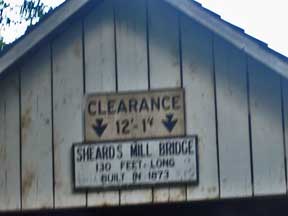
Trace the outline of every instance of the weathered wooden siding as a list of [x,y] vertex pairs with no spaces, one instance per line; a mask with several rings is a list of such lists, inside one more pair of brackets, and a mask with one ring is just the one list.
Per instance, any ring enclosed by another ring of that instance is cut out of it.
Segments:
[[79,142],[83,141],[82,107],[83,87],[83,81],[84,77],[83,68],[82,28],[80,21],[70,26],[58,37],[52,42],[52,68],[53,84],[52,88],[53,96],[53,135],[54,157],[54,186],[55,196],[54,200],[55,206],[61,208],[75,206],[82,207],[86,205],[86,198],[85,193],[75,194],[73,191],[73,181],[71,157],[71,150],[73,142]]
[[[287,149],[285,145],[288,135],[288,81],[268,69],[205,28],[161,1],[147,0],[130,1],[126,0],[106,0],[93,8],[79,20],[69,24],[57,35],[12,69],[0,82],[0,211],[23,209],[58,208],[117,205],[184,201],[286,194],[287,188],[285,176],[287,172],[286,161]],[[199,184],[194,186],[186,185],[174,187],[99,192],[91,191],[74,193],[73,188],[71,148],[73,143],[85,140],[83,131],[82,105],[84,93],[101,92],[112,92],[132,90],[146,90],[168,87],[181,87],[185,88],[186,106],[186,129],[187,135],[195,134],[199,135]]]
[[181,17],[181,30],[183,77],[183,87],[185,88],[186,102],[186,126],[187,134],[197,134],[199,137],[198,153],[199,163],[199,186],[187,187],[187,199],[190,200],[217,199],[219,195],[217,152],[216,125],[215,98],[213,55],[213,34],[198,24],[186,17]]
[[[150,76],[150,85],[151,89],[164,88],[173,88],[181,87],[181,65],[180,67],[179,27],[178,15],[172,8],[160,1],[149,0],[148,3],[149,24],[148,22],[149,32]],[[153,193],[155,202],[182,201],[186,199],[186,189],[183,185],[179,187],[162,188],[160,189],[156,188]],[[165,71],[165,79],[163,76],[163,71]],[[164,38],[163,35],[167,35]]]
[[[117,73],[118,82],[117,91],[142,90],[148,90],[148,73],[146,35],[146,10],[145,1],[143,0],[135,1],[123,0],[121,1],[117,1],[115,5],[115,25],[116,33],[115,31],[116,45]],[[152,193],[151,189],[142,189],[138,190],[120,190],[120,204],[148,203],[152,201]]]
[[215,76],[217,107],[217,117],[219,152],[219,167],[220,179],[221,197],[248,197],[252,195],[251,163],[250,158],[249,128],[248,115],[248,103],[247,80],[247,75],[246,71],[247,67],[245,53],[235,48],[220,38],[215,37],[214,42]]
[[52,167],[53,161],[52,152],[52,141],[51,92],[51,58],[49,45],[45,44],[35,54],[34,52],[31,56],[35,61],[27,61],[22,65],[20,75],[21,89],[20,87],[21,95],[21,151],[22,189],[22,207],[26,209],[53,208],[53,171]]
[[20,165],[21,161],[20,144],[20,114],[19,93],[20,95],[19,86],[19,71],[17,67],[14,67],[14,69],[8,72],[10,73],[5,79],[0,81],[0,211],[13,210],[21,210],[21,193],[20,189],[21,181],[21,171]]
[[285,164],[285,160],[284,144],[283,140],[284,136],[283,131],[283,118],[281,98],[281,87],[280,76],[254,60],[249,58],[248,61],[249,86],[250,102],[251,126],[252,157],[253,165],[254,187],[254,193],[256,196],[274,194],[286,194]]
[[[116,68],[114,26],[114,9],[112,0],[108,0],[96,8],[84,19],[84,32],[85,66],[85,93],[89,93],[114,92],[116,89]],[[109,191],[107,192],[88,192],[87,201],[87,206],[108,206],[119,205],[119,191]]]

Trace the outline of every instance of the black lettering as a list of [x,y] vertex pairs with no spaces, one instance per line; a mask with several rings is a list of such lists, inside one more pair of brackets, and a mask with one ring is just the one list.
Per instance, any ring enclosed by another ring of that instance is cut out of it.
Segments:
[[169,96],[164,96],[162,99],[162,108],[167,111],[168,110],[170,109],[169,102]]
[[138,155],[138,146],[136,143],[135,145],[131,145],[130,150],[130,154],[131,158],[139,156]]
[[109,115],[114,114],[115,114],[116,111],[114,105],[115,107],[115,100],[108,100],[108,105],[107,103],[108,109],[108,113]]
[[114,159],[115,155],[115,150],[113,146],[107,146],[109,147],[103,146],[102,149],[102,159],[106,160],[109,159]]
[[189,140],[184,140],[180,141],[170,141],[161,143],[160,141],[159,146],[159,156],[166,156],[177,155],[184,154],[182,155],[192,154],[193,152],[193,143]]
[[93,147],[88,147],[87,150],[87,161],[92,161],[93,159]]
[[119,103],[118,109],[118,113],[123,112],[123,113],[127,113],[127,108],[123,99],[121,99]]
[[160,98],[158,97],[155,99],[153,96],[151,99],[151,109],[152,111],[156,110],[159,111],[160,109]]
[[98,101],[98,113],[101,115],[105,115],[106,113],[106,111],[104,110],[102,110],[102,105],[101,101]]
[[117,148],[117,159],[121,159],[123,157],[122,146],[123,145],[118,145]]
[[103,159],[101,149],[99,148],[97,148],[95,154],[96,159]]
[[96,106],[96,101],[90,101],[88,105],[88,113],[92,116],[96,115],[96,108],[95,110]]
[[165,155],[165,145],[164,144],[160,142],[159,145],[159,156],[161,156]]
[[114,159],[115,157],[115,150],[113,146],[110,146],[109,149],[109,157],[108,155],[107,159]]
[[179,105],[180,100],[180,96],[178,95],[174,96],[172,98],[172,106],[173,110],[179,110],[181,107],[180,103]]
[[77,162],[81,162],[82,160],[82,153],[81,155],[82,151],[83,153],[82,148],[78,148],[77,151],[77,159],[76,157]]
[[132,97],[129,101],[129,112],[133,112],[131,111],[137,112],[137,107],[138,103],[137,99],[133,98]]
[[121,161],[120,164],[120,169],[122,170],[125,166],[126,162],[125,164],[125,161]]
[[149,112],[149,107],[147,102],[145,98],[143,98],[141,102],[141,104],[139,108],[139,112],[145,111]]
[[162,168],[168,168],[173,167],[175,166],[175,162],[174,158],[158,158],[160,159],[152,160],[150,162],[150,167],[151,169]]
[[191,141],[190,139],[188,143],[189,149],[189,154],[192,154],[193,152],[193,146]]
[[141,180],[141,173],[139,172],[133,172],[132,177],[133,183],[137,182],[137,181]]

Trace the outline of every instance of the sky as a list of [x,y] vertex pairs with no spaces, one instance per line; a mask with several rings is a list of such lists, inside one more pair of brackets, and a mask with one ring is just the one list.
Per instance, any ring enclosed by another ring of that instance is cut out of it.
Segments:
[[[4,42],[6,43],[10,43],[14,41],[15,39],[24,34],[26,29],[27,24],[28,23],[24,22],[23,23],[15,25],[11,25],[9,28],[1,29],[0,30],[0,36],[4,38]],[[42,2],[46,5],[50,6],[54,8],[56,7],[65,1],[66,0],[42,0]],[[10,5],[17,8],[18,7],[23,3],[23,0],[8,0],[6,1],[10,3]],[[19,15],[15,14],[15,11],[11,12],[13,19],[18,20],[19,20]]]
[[288,11],[287,13],[288,6],[288,0],[196,0],[200,3],[205,7],[222,16],[221,18],[235,25],[244,29],[246,33],[255,37],[258,39],[268,43],[268,46],[278,52],[288,57]]
[[[196,0],[205,7],[219,14],[225,20],[244,29],[246,33],[251,35],[267,43],[269,47],[282,54],[288,56],[288,11],[287,13],[288,5],[288,0]],[[13,26],[10,28],[0,32],[4,39],[4,41],[8,43],[13,41],[16,36],[24,34],[26,23],[23,23],[22,26]],[[62,3],[65,0],[42,0],[46,4],[55,7]],[[13,4],[21,4],[22,0],[9,0]]]

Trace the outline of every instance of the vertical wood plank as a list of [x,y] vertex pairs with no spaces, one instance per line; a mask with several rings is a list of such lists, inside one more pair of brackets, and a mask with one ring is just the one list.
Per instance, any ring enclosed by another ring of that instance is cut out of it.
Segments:
[[18,71],[9,71],[9,75],[7,75],[4,79],[0,80],[0,211],[16,210],[20,210],[21,206],[20,189],[20,136],[19,130],[20,126],[19,93],[19,76]]
[[[180,57],[179,54],[179,33],[178,16],[177,12],[164,3],[160,1],[149,0],[148,3],[149,25],[149,36],[150,58],[150,84],[151,88],[162,88],[181,87]],[[179,187],[173,187],[157,189],[155,187],[153,197],[154,202],[182,201],[186,199],[186,189],[184,185]]]
[[282,124],[281,101],[280,76],[274,72],[249,57],[248,62],[249,77],[250,95],[251,125],[252,137],[253,167],[254,181],[254,192],[255,196],[264,195],[273,195],[286,193],[285,171],[283,135]]
[[[282,77],[281,78],[282,96],[282,116],[283,120],[284,138],[285,156],[286,162],[285,160],[286,168],[286,183],[287,185],[288,178],[287,180],[288,169],[288,165],[287,167],[288,161],[288,148],[287,144],[288,138],[288,81],[286,78]],[[286,192],[288,189],[288,184],[287,186],[286,184],[287,189]]]
[[[85,51],[85,78],[86,88],[85,93],[96,93],[114,91],[116,90],[115,54],[114,31],[114,22],[113,3],[111,0],[107,0],[92,11],[86,18],[84,22],[84,31],[85,39],[84,37]],[[95,192],[88,192],[87,202],[88,206],[102,206],[119,205],[119,191]]]
[[52,155],[52,142],[51,109],[51,72],[50,49],[49,45],[43,45],[43,47],[28,59],[21,68],[21,117],[22,165],[22,208],[26,210],[28,209],[51,208],[53,207],[53,184]]
[[53,131],[54,156],[55,194],[55,207],[69,207],[86,206],[86,198],[85,193],[75,193],[73,190],[73,180],[71,148],[73,143],[83,141],[82,110],[83,84],[83,69],[82,38],[81,40],[82,32],[81,22],[77,22],[72,25],[56,39],[53,44],[53,114],[53,124],[54,122]]
[[[118,91],[135,90],[144,90],[148,89],[148,76],[147,53],[146,24],[146,5],[144,0],[135,1],[123,0],[116,0],[115,8],[116,28],[117,54],[118,84]],[[152,202],[152,189],[139,189],[137,190],[124,190],[120,191],[120,204],[135,204]]]
[[187,200],[193,200],[214,199],[219,197],[218,171],[217,160],[216,128],[215,103],[213,64],[213,37],[212,33],[193,21],[183,16],[181,20],[182,50],[183,76],[183,87],[185,88],[186,102],[186,114],[187,134],[198,134],[198,163],[199,173],[198,171],[199,184],[196,186],[189,186],[187,189]]
[[245,53],[242,51],[237,49],[219,37],[215,36],[214,44],[216,85],[218,130],[219,154],[220,184],[221,198],[247,197],[252,196],[251,166],[248,112],[247,79],[246,75],[247,73],[247,65]]

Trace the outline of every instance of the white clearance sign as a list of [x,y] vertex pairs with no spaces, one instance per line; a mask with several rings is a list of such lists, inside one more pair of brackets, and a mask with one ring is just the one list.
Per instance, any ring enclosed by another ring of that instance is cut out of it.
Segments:
[[197,139],[194,135],[189,137],[154,139],[132,141],[112,142],[92,144],[75,144],[73,149],[74,157],[74,173],[75,189],[83,189],[92,188],[99,189],[114,188],[149,185],[186,183],[188,184],[197,183],[197,150],[196,152]]

